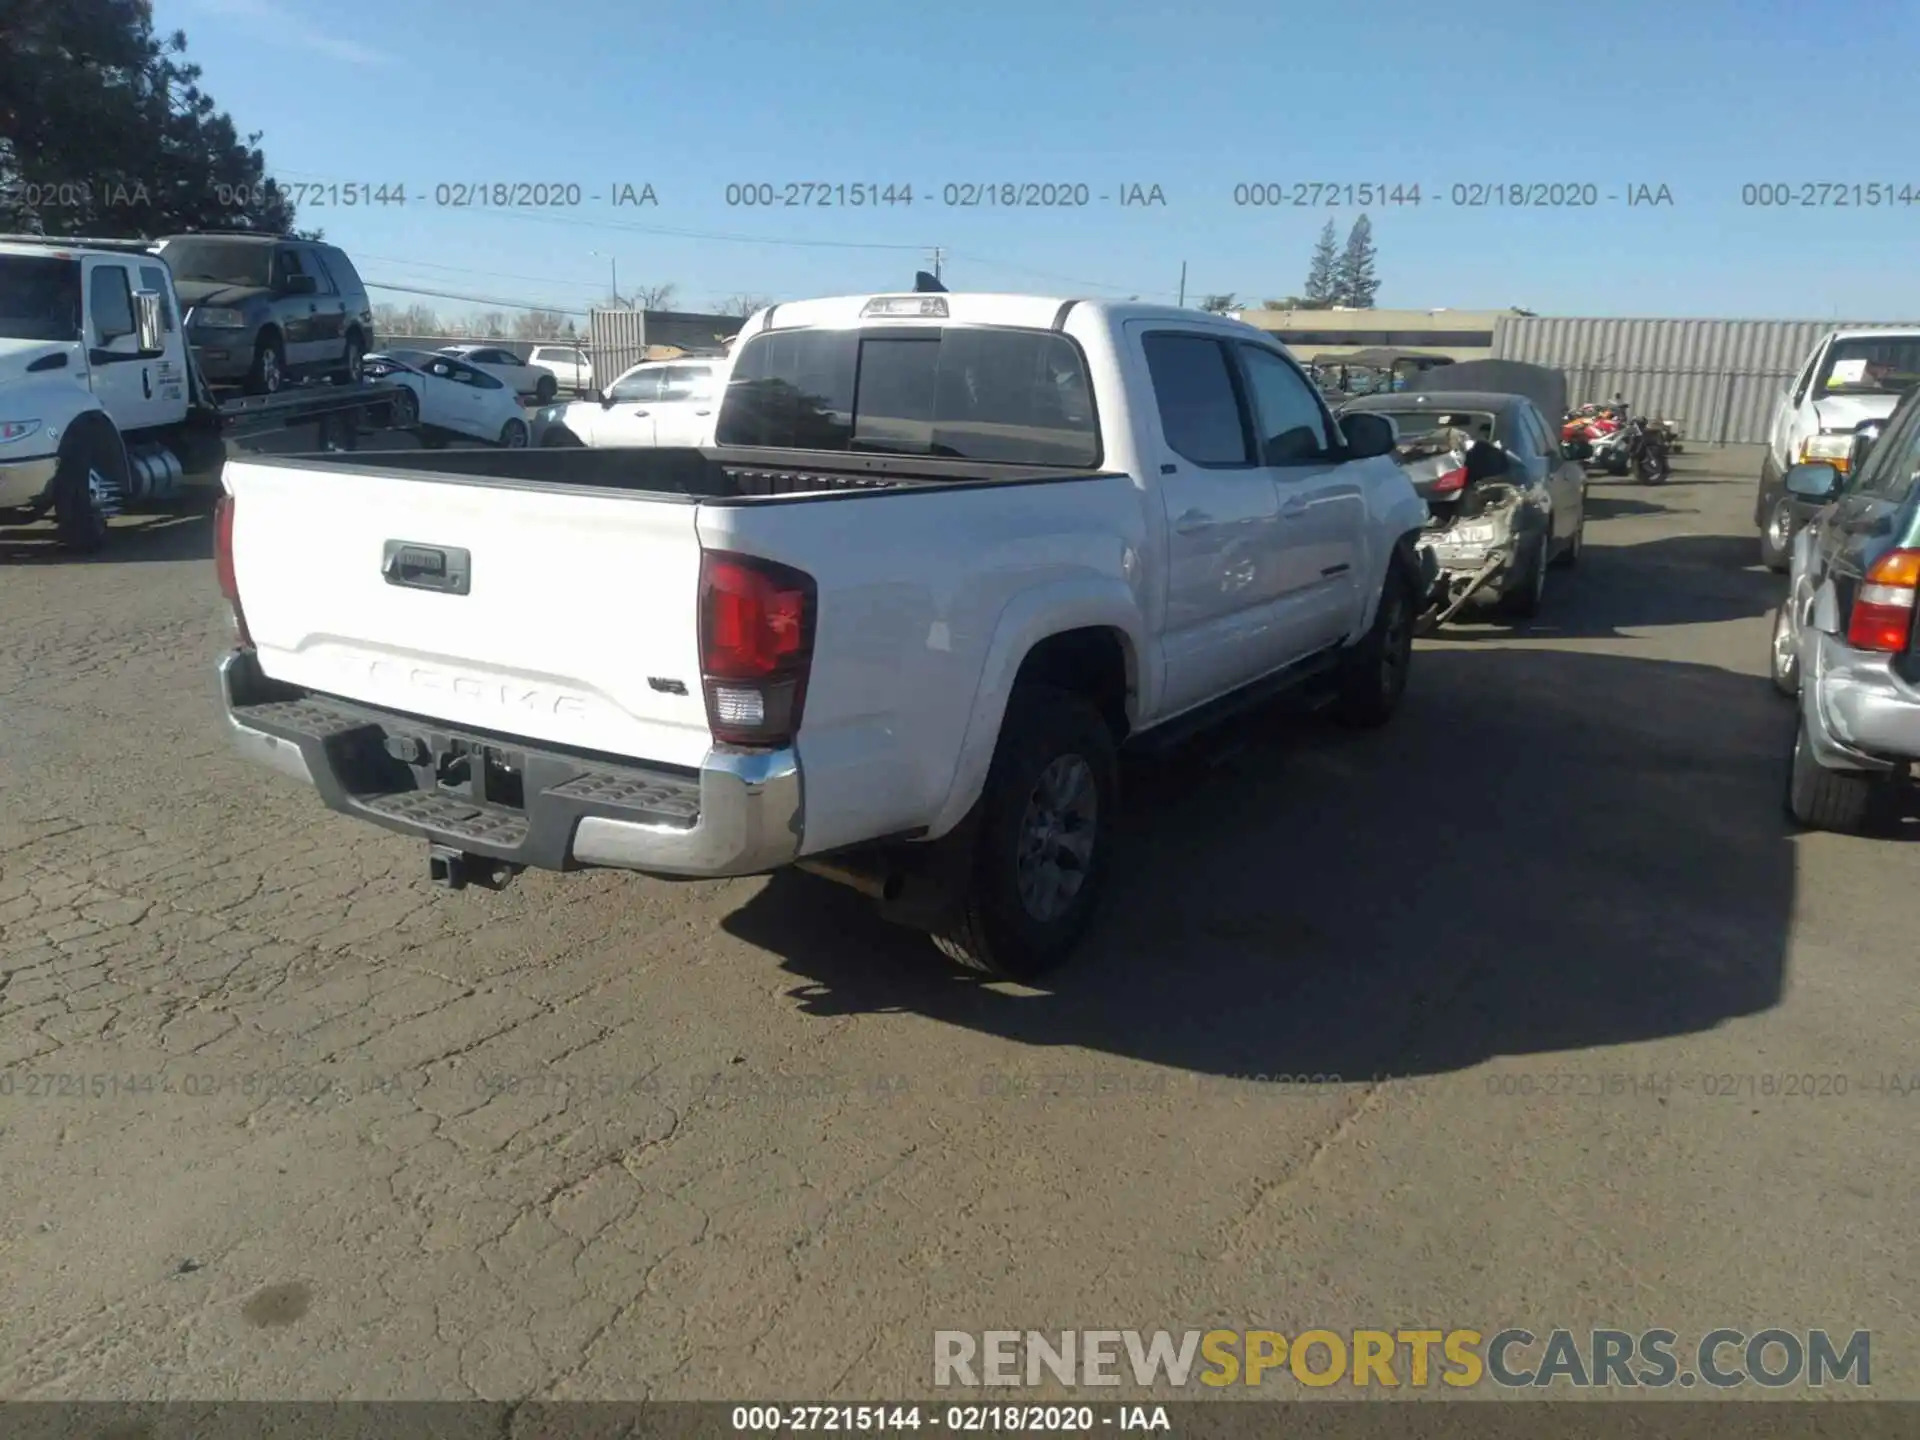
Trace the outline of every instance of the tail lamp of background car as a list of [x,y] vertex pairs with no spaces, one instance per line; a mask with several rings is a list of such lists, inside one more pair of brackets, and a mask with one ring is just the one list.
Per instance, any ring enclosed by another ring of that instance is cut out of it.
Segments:
[[233,552],[233,534],[235,503],[233,495],[223,493],[217,501],[215,515],[215,550],[216,572],[222,594],[231,608],[236,640],[239,648],[250,649],[253,643],[246,622],[238,589]]
[[1911,641],[1917,594],[1920,594],[1920,550],[1904,549],[1887,553],[1870,567],[1855,598],[1849,621],[1848,643],[1856,649],[1886,653],[1898,653],[1907,650]]
[[1450,496],[1458,493],[1466,488],[1469,477],[1468,471],[1464,466],[1441,475],[1431,484],[1430,493],[1434,496]]
[[704,694],[711,733],[717,742],[751,748],[779,748],[790,743],[800,726],[812,656],[818,592],[813,578],[799,570],[755,557],[712,551],[703,554],[700,589],[700,632]]

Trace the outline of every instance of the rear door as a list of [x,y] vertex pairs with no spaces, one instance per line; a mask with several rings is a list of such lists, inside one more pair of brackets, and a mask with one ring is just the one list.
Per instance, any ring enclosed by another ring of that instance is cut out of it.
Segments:
[[322,296],[318,293],[308,295],[288,293],[288,287],[297,277],[308,276],[319,286],[319,278],[303,265],[300,248],[294,246],[278,246],[275,251],[272,273],[275,315],[281,327],[288,364],[295,366],[311,367],[336,358],[328,349],[323,337],[323,326],[320,316]]
[[1366,508],[1363,490],[1355,476],[1339,460],[1340,433],[1319,396],[1294,363],[1274,348],[1243,340],[1236,345],[1252,402],[1260,460],[1276,487],[1280,523],[1276,558],[1281,589],[1279,625],[1290,649],[1289,660],[1344,640],[1358,605]]
[[[234,502],[234,568],[246,616],[266,675],[328,694],[524,739],[678,765],[697,765],[711,743],[701,693],[696,612],[700,556],[696,504],[628,491],[525,489],[335,466],[233,461],[224,471]],[[440,555],[466,574],[465,593],[413,587],[387,558],[399,546]]]
[[344,359],[347,312],[343,287],[335,278],[325,262],[325,256],[317,246],[303,252],[301,257],[304,268],[315,277],[317,292],[314,298],[317,302],[315,340],[319,344],[321,359],[330,360]]
[[1877,442],[1858,476],[1849,477],[1843,495],[1819,517],[1819,535],[1810,543],[1813,569],[1801,591],[1810,596],[1825,580],[1834,583],[1842,617],[1849,613],[1856,589],[1872,562],[1899,541],[1890,534],[1889,520],[1911,495],[1920,466],[1920,404],[1913,404],[1897,428]]

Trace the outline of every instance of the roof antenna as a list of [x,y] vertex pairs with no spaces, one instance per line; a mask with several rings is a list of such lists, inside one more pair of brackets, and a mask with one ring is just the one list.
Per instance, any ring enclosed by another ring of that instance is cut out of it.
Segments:
[[934,275],[929,272],[923,270],[916,272],[914,288],[914,293],[948,293],[946,287]]

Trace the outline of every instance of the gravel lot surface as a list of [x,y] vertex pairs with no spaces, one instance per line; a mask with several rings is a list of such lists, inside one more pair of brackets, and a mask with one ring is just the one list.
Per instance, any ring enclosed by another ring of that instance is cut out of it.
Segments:
[[934,1329],[1371,1326],[1872,1329],[1875,1394],[1920,1398],[1917,1219],[1914,1011],[1917,846],[1791,832],[1781,806],[1792,709],[1764,681],[1768,617],[1782,586],[1755,566],[1755,451],[1687,453],[1664,490],[1596,478],[1582,566],[1553,576],[1541,619],[1423,641],[1405,710],[1388,730],[1358,738],[1272,715],[1129,775],[1130,843],[1111,916],[1046,991],[974,983],[842,889],[804,876],[681,884],[611,873],[525,876],[503,894],[430,888],[422,846],[326,812],[311,794],[228,756],[212,671],[224,635],[205,514],[122,522],[107,553],[86,562],[55,556],[46,527],[0,530],[0,1290],[0,1398],[889,1398],[930,1394]]

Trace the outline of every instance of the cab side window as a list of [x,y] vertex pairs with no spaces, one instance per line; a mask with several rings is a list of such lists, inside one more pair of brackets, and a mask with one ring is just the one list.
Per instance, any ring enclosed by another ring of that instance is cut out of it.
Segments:
[[97,345],[106,346],[118,339],[135,333],[136,327],[127,270],[121,265],[100,264],[93,269],[89,284],[89,297],[94,326],[94,338]]
[[1163,331],[1141,337],[1164,436],[1170,448],[1192,463],[1209,468],[1245,467],[1255,463],[1247,423],[1226,342],[1208,335]]

